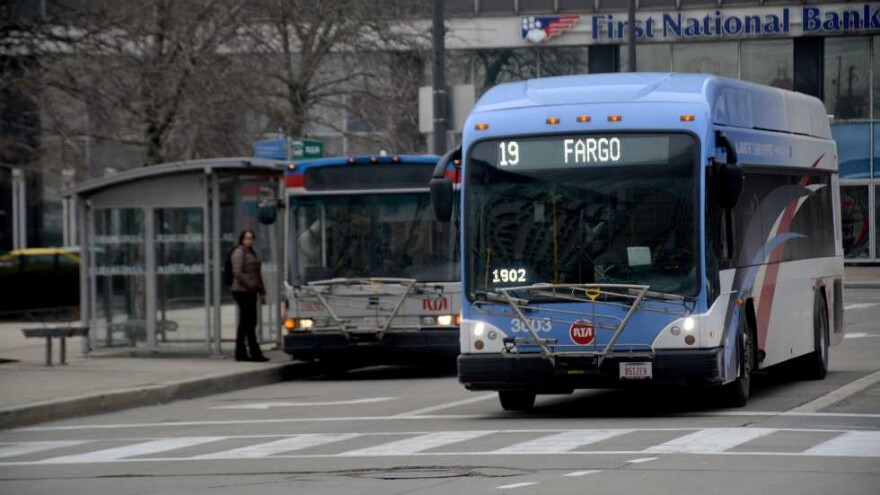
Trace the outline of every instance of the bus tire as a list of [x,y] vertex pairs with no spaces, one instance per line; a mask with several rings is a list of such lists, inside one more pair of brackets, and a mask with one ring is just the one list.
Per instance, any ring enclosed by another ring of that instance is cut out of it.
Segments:
[[811,380],[821,380],[826,377],[829,366],[829,326],[827,305],[824,297],[821,292],[817,292],[814,301],[814,316],[813,320],[814,332],[814,351],[803,358],[802,372],[804,377]]
[[722,393],[725,404],[731,407],[744,407],[747,403],[750,396],[750,387],[751,375],[755,361],[754,357],[755,355],[756,341],[754,333],[748,329],[747,325],[743,325],[740,335],[737,351],[739,361],[738,366],[738,376],[733,382],[722,386]]
[[536,395],[534,392],[515,390],[505,390],[503,391],[499,391],[499,397],[502,408],[507,411],[524,411],[531,410],[534,406]]

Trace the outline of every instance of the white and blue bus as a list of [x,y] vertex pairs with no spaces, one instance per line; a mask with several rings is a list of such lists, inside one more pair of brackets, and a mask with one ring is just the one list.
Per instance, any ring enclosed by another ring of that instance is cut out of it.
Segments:
[[453,363],[459,350],[460,273],[457,231],[449,224],[435,221],[431,208],[428,184],[440,157],[420,155],[385,155],[324,158],[289,164],[284,177],[287,201],[286,244],[286,308],[283,350],[296,359],[318,361],[338,371],[360,365],[378,363],[422,363],[433,361]]
[[[716,387],[733,406],[746,404],[751,372],[796,359],[804,376],[821,380],[828,370],[828,347],[843,339],[842,281],[843,269],[836,147],[823,103],[807,95],[709,75],[644,73],[558,77],[503,84],[488,91],[471,112],[463,135],[461,204],[463,292],[459,380],[470,390],[497,390],[504,410],[533,408],[536,394],[650,383],[702,384]],[[449,217],[453,196],[451,184],[439,175],[431,182],[432,197],[438,217]]]

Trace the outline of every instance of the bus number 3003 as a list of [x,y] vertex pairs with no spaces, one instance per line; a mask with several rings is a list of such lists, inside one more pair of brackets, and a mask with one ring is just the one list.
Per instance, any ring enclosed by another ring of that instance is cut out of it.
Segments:
[[523,332],[529,332],[529,326],[536,332],[550,332],[552,329],[552,321],[548,318],[531,318],[528,323],[518,318],[511,319],[511,328],[514,333]]

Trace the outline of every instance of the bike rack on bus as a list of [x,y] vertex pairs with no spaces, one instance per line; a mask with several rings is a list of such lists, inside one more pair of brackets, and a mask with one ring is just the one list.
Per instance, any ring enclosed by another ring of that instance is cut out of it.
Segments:
[[[377,336],[380,340],[385,332],[391,328],[392,322],[402,307],[409,295],[422,292],[427,288],[423,284],[419,284],[415,279],[375,277],[371,278],[337,278],[310,282],[299,288],[315,296],[328,312],[338,328],[345,333],[357,329],[357,326],[350,324],[351,320],[340,317],[333,307],[356,307],[348,303],[354,300],[361,300],[381,296],[398,296],[391,305],[378,303],[375,310],[389,313],[382,328],[378,330]],[[356,286],[362,288],[363,294],[350,294],[346,295],[332,294],[332,289],[337,286],[351,287]],[[393,286],[403,287],[400,292],[393,292],[388,289]],[[332,305],[331,300],[337,303]]]
[[[628,351],[615,351],[614,348],[629,321],[637,310],[685,316],[690,313],[686,303],[687,299],[681,296],[650,291],[650,286],[625,284],[533,284],[535,285],[503,288],[489,294],[492,301],[479,301],[474,303],[474,308],[485,313],[490,312],[483,307],[502,302],[507,304],[532,337],[509,337],[504,339],[506,353],[510,355],[523,356],[517,346],[537,346],[540,350],[540,356],[553,362],[559,357],[593,357],[599,367],[611,353],[616,357],[653,358],[653,350],[650,345],[627,345]],[[596,344],[589,346],[565,345],[557,343],[557,339],[541,337],[525,313],[538,310],[554,323],[572,324],[579,320],[588,319],[596,330],[614,331],[604,348]],[[590,305],[582,311],[534,305],[529,298],[521,296],[529,294],[546,301],[584,303]],[[597,307],[606,308],[617,307],[627,310],[623,316],[595,312]],[[683,302],[681,310],[663,303]],[[633,351],[641,347],[646,350]]]

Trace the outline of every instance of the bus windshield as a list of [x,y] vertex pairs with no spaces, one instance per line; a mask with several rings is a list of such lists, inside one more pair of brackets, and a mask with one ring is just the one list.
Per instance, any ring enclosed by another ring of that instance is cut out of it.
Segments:
[[334,278],[359,278],[376,277],[411,278],[421,281],[442,282],[459,280],[457,242],[453,224],[435,222],[428,193],[402,193],[398,194],[379,194],[293,197],[290,202],[291,214],[291,274],[295,284]]
[[648,285],[652,291],[690,296],[698,292],[697,198],[698,148],[696,140],[688,134],[621,134],[617,136],[600,135],[555,136],[509,140],[485,140],[472,146],[465,168],[467,294],[470,299],[498,289],[542,283],[555,284],[607,283]]

